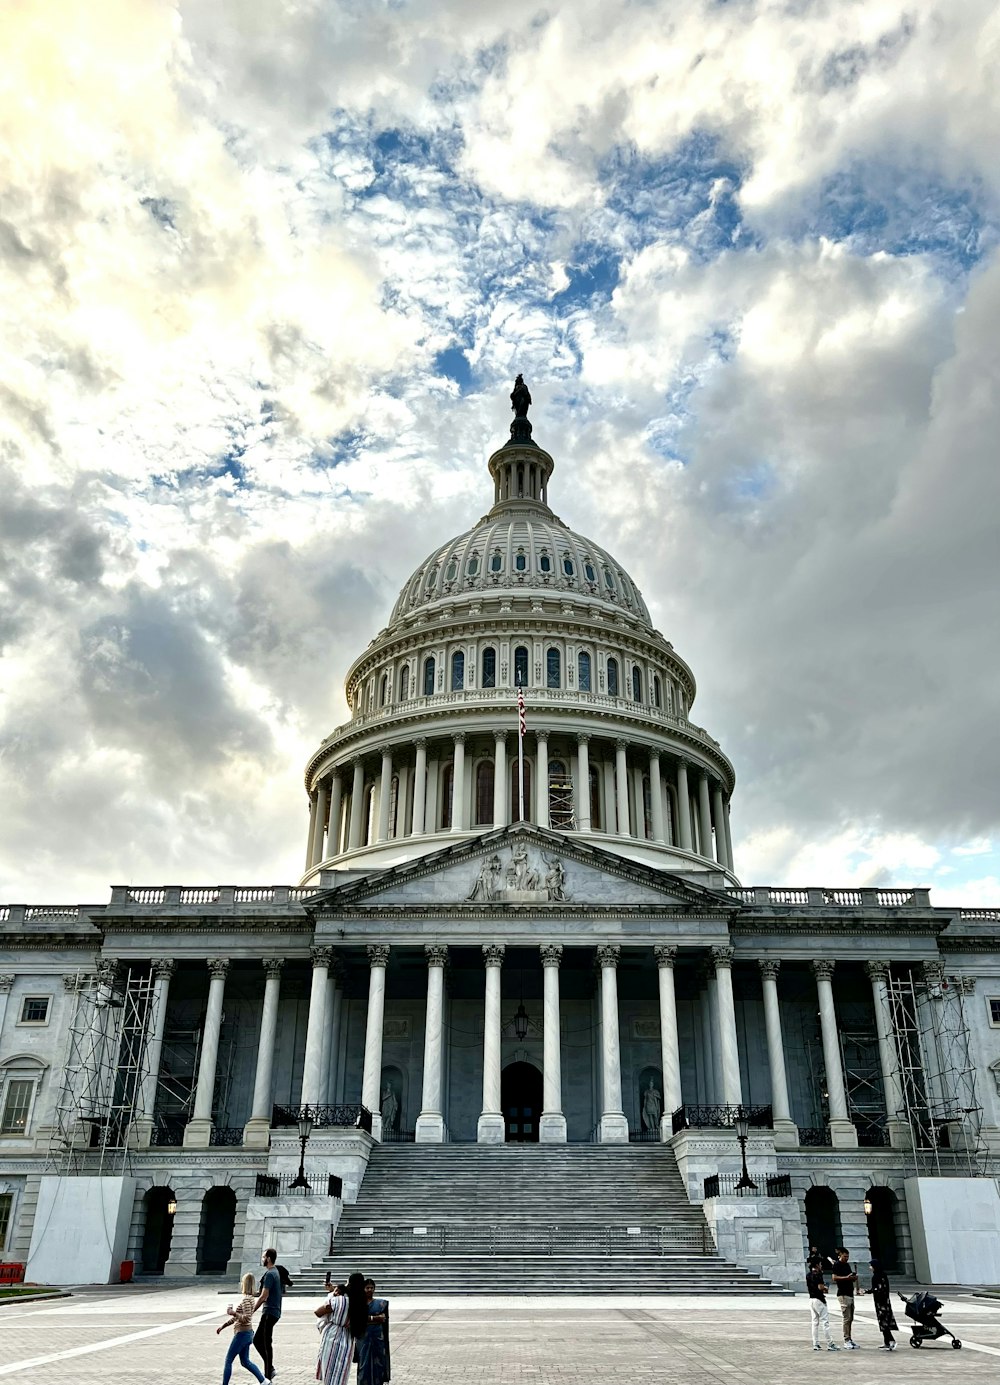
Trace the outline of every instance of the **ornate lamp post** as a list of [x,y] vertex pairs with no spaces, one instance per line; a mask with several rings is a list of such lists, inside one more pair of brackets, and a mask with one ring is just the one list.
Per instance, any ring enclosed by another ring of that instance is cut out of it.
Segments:
[[741,1177],[736,1185],[736,1191],[745,1190],[757,1191],[757,1185],[750,1177],[747,1164],[746,1153],[746,1148],[749,1132],[749,1117],[741,1110],[734,1120],[734,1128],[740,1145],[742,1165]]
[[298,1122],[298,1129],[301,1148],[299,1169],[296,1178],[290,1186],[292,1190],[299,1188],[306,1190],[310,1189],[310,1184],[305,1175],[304,1164],[306,1146],[313,1127],[313,1121],[308,1105],[303,1107]]

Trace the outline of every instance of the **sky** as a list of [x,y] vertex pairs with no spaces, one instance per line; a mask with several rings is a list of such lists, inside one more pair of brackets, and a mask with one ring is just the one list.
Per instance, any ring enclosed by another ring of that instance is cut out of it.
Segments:
[[692,717],[721,742],[738,771],[732,819],[737,871],[744,883],[830,886],[923,884],[938,905],[1000,906],[1000,542],[1000,160],[1000,11],[992,0],[551,0],[394,0],[390,3],[36,0],[0,10],[0,651],[0,902],[103,902],[117,883],[295,883],[305,863],[305,758],[347,716],[342,680],[424,555],[482,515],[493,499],[485,459],[507,436],[511,378],[522,371],[532,391],[535,437],[557,460],[549,498],[562,519],[618,556],[699,684]]

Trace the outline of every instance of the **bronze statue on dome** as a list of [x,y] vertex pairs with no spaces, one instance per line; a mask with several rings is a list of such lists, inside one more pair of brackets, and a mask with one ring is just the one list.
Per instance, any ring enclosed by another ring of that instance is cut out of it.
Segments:
[[531,404],[531,395],[523,380],[522,374],[518,374],[515,381],[514,388],[510,396],[512,408],[516,418],[526,418],[528,410]]

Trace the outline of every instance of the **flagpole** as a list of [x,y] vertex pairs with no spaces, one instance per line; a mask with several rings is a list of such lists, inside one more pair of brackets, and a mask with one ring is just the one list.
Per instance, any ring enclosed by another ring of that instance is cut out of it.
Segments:
[[522,687],[518,683],[518,765],[519,787],[519,821],[523,822],[525,818],[524,805],[524,771],[523,746],[525,723],[525,712]]

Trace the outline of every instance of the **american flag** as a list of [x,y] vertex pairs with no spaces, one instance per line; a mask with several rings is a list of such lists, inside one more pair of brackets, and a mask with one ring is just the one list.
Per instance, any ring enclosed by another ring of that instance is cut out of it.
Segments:
[[526,732],[526,712],[523,692],[523,688],[519,685],[517,691],[517,699],[519,730],[519,737],[523,737]]

